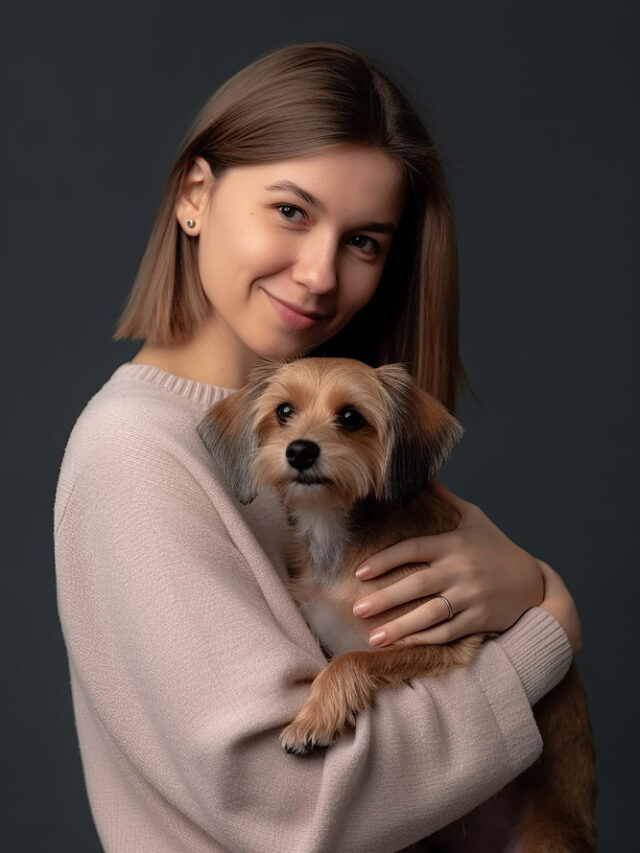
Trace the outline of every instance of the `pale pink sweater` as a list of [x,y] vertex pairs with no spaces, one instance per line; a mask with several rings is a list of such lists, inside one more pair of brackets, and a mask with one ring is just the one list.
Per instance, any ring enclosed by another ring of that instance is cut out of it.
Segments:
[[541,753],[541,739],[530,707],[565,675],[573,655],[564,630],[546,609],[532,608],[507,632],[485,644],[470,667],[436,678],[414,678],[404,687],[378,692],[374,708],[359,714],[356,728],[326,750],[304,758],[283,752],[277,736],[303,703],[311,683],[327,659],[286,589],[283,544],[286,528],[284,513],[272,494],[266,492],[246,507],[235,501],[194,429],[210,404],[233,391],[181,378],[153,366],[123,363],[88,403],[71,432],[60,470],[54,512],[56,570],[59,615],[68,654],[75,719],[90,806],[102,844],[108,853],[202,853],[209,850],[254,853],[392,853],[422,839],[483,803],[529,766]]

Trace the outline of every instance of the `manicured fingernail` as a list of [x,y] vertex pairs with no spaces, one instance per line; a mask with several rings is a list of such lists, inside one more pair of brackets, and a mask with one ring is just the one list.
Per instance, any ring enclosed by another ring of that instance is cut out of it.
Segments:
[[370,570],[370,566],[368,565],[361,565],[355,572],[356,577],[361,577],[366,576],[366,575]]
[[375,631],[369,638],[369,643],[374,645],[378,645],[382,643],[386,640],[386,636],[387,636],[385,631]]
[[360,616],[366,615],[372,608],[372,602],[367,600],[360,603],[354,606],[353,609],[354,614]]

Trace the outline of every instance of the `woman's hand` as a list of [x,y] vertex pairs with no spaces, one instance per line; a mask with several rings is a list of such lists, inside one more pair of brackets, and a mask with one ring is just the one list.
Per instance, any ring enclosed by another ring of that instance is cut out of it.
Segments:
[[388,570],[407,563],[429,562],[430,566],[416,572],[355,602],[354,607],[367,601],[373,605],[365,616],[373,615],[424,596],[442,594],[450,601],[454,616],[447,622],[448,608],[442,598],[433,598],[377,629],[372,634],[386,633],[384,641],[371,643],[376,647],[420,643],[446,643],[472,633],[505,631],[531,606],[541,605],[544,597],[544,585],[541,566],[537,560],[513,542],[495,526],[479,507],[458,497],[434,479],[431,487],[436,496],[456,507],[462,516],[455,531],[404,540],[378,552],[365,562],[369,572],[358,577],[365,580],[380,576]]

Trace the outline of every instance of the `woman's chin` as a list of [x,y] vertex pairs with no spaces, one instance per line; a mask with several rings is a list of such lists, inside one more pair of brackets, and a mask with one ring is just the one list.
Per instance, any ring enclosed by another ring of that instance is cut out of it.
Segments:
[[323,342],[321,341],[312,341],[308,343],[292,340],[278,340],[270,343],[259,348],[256,352],[261,358],[281,361],[299,357],[309,353]]

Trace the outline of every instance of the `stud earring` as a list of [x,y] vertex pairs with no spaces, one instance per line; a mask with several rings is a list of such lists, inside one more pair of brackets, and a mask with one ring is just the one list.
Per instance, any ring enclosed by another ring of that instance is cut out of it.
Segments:
[[188,219],[187,222],[187,226],[191,228],[195,227],[196,222],[192,219]]

